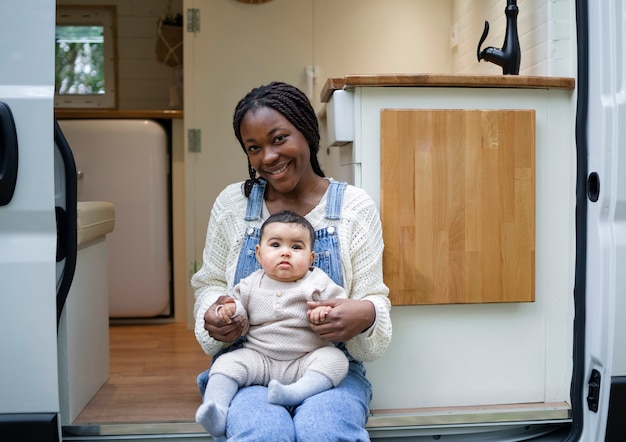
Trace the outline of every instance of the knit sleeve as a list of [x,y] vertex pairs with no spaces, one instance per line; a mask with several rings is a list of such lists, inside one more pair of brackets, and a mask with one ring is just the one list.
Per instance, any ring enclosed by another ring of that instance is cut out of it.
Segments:
[[195,325],[194,329],[196,338],[205,352],[210,355],[215,354],[229,344],[213,339],[204,328],[204,316],[206,312],[219,296],[228,294],[229,286],[227,278],[229,263],[236,258],[241,245],[241,236],[236,228],[241,228],[237,212],[233,207],[237,205],[237,200],[232,197],[241,191],[232,185],[224,190],[218,197],[213,206],[209,220],[203,253],[203,264],[199,271],[192,276],[191,284],[195,291],[195,298],[194,311]]
[[363,190],[349,186],[344,197],[344,206],[342,212],[342,257],[348,261],[346,268],[346,286],[350,298],[358,300],[372,302],[376,310],[376,317],[374,325],[365,332],[349,340],[346,344],[348,351],[354,358],[364,361],[372,361],[383,355],[391,342],[392,334],[392,326],[390,316],[391,305],[388,296],[389,291],[383,280],[382,263],[383,247],[382,228],[379,214],[374,202]]

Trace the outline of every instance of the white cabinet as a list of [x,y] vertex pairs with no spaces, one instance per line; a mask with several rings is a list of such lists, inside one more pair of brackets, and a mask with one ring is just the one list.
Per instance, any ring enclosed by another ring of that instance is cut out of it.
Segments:
[[98,201],[78,202],[77,237],[78,246],[76,270],[65,307],[60,318],[58,335],[59,380],[62,425],[70,425],[109,377],[109,299],[107,235],[113,231],[115,222],[114,207],[110,202]]
[[[530,109],[536,114],[536,200],[535,204],[536,244],[535,302],[509,303],[393,306],[392,313],[394,332],[392,344],[384,357],[367,365],[368,376],[374,385],[372,409],[482,406],[531,403],[568,405],[572,365],[572,335],[575,246],[575,160],[573,79],[548,79],[547,85],[540,87],[527,77],[504,78],[500,76],[485,78],[493,84],[476,84],[476,77],[465,79],[456,77],[433,83],[432,79],[414,84],[395,87],[387,79],[380,85],[347,81],[336,102],[333,93],[327,104],[328,130],[335,134],[333,141],[350,137],[335,135],[353,132],[352,142],[342,146],[354,184],[365,189],[380,206],[380,173],[381,109]],[[338,103],[346,98],[350,103]],[[514,87],[507,87],[508,80]]]

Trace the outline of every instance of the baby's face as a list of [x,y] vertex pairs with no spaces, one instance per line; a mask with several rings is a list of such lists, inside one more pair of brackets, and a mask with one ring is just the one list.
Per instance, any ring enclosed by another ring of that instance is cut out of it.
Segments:
[[314,255],[310,241],[309,232],[306,228],[295,223],[286,223],[274,222],[265,226],[259,244],[256,249],[257,258],[266,273],[273,279],[286,282],[295,281],[303,277],[313,261]]

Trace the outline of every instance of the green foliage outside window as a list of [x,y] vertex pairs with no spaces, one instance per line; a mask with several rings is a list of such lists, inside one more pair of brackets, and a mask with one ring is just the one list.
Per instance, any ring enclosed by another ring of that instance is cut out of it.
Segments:
[[103,26],[56,26],[55,61],[55,94],[105,94],[103,35]]

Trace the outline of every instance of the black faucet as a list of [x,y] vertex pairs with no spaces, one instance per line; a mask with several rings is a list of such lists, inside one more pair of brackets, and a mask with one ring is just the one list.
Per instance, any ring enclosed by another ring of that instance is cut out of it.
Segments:
[[484,60],[501,66],[505,75],[518,75],[521,61],[521,54],[517,26],[517,16],[519,11],[516,0],[507,0],[507,5],[505,11],[507,19],[506,33],[502,49],[498,49],[493,47],[487,47],[481,53],[481,46],[487,36],[489,29],[489,24],[486,20],[483,33],[478,44],[477,53],[478,61]]

